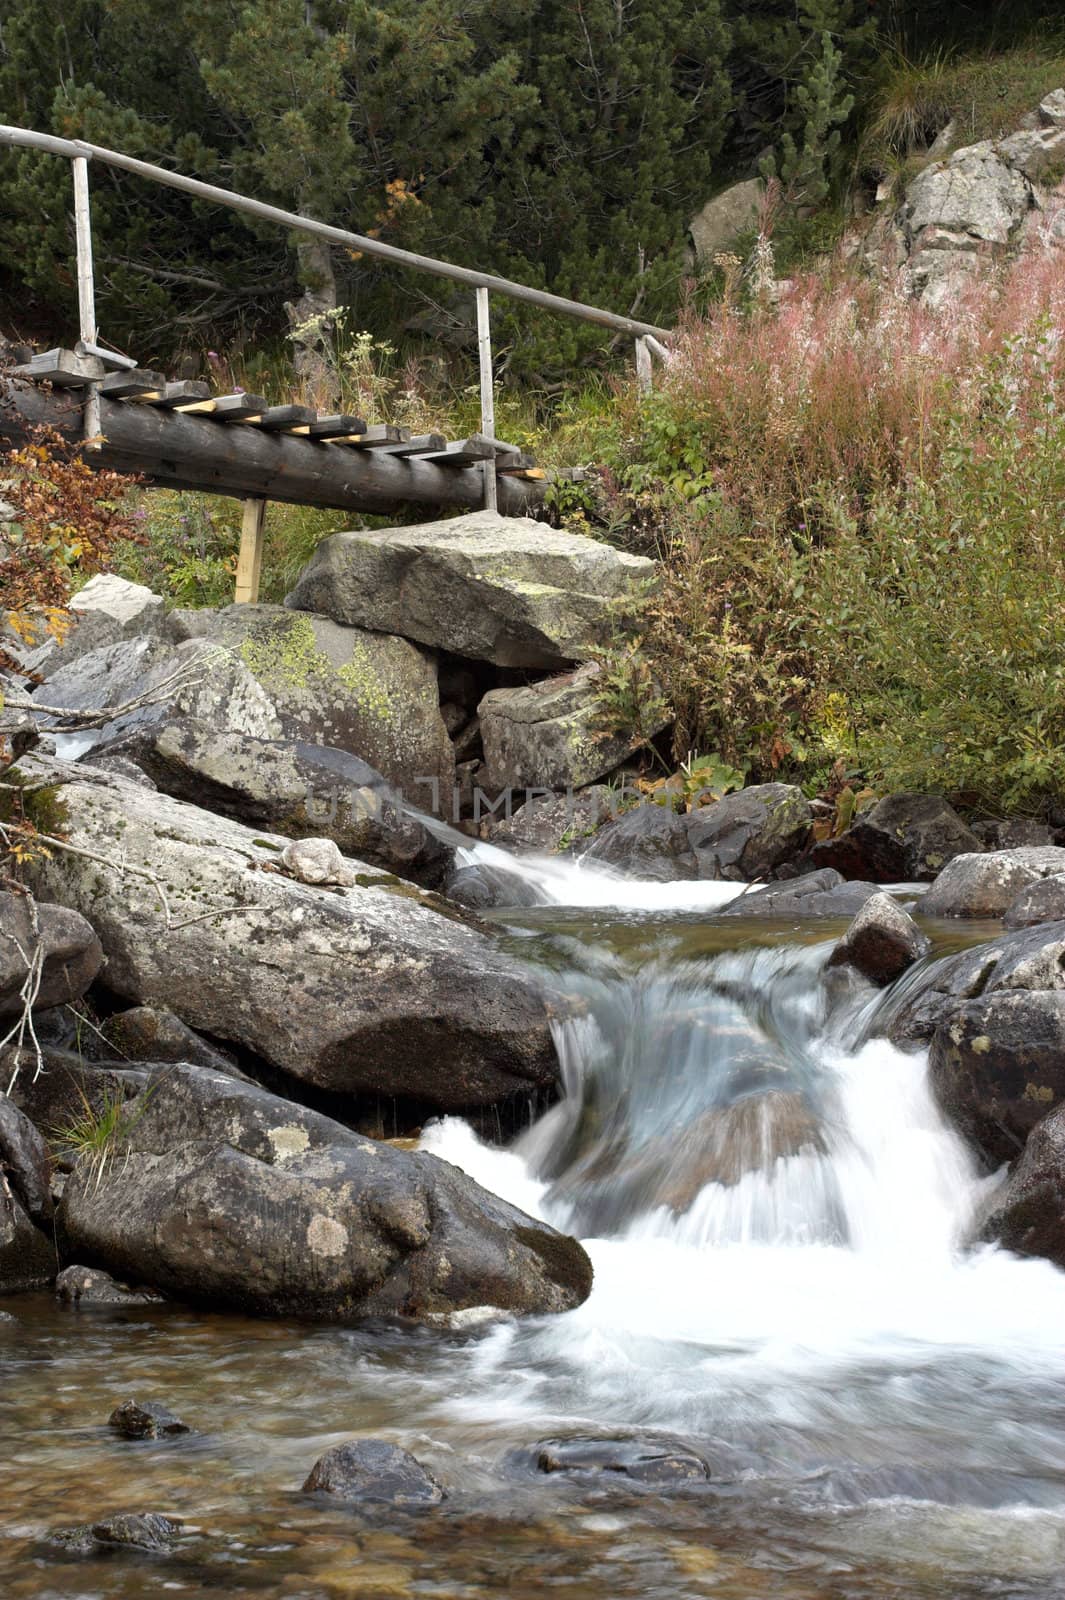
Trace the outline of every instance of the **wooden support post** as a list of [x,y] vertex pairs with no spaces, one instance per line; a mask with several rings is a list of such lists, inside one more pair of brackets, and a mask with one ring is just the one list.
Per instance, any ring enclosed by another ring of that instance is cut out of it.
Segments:
[[[84,344],[95,345],[98,333],[95,306],[93,257],[88,172],[88,159],[78,156],[72,162],[77,262],[77,281],[80,339]],[[90,384],[87,389],[84,412],[84,437],[90,441],[98,438],[100,431],[99,395],[95,384]]]
[[649,394],[652,389],[652,358],[650,349],[646,338],[642,336],[635,341],[636,368],[637,388],[641,395]]
[[243,502],[243,513],[241,538],[236,575],[235,603],[258,603],[260,584],[267,500],[247,498]]
[[[481,435],[490,440],[495,438],[494,389],[490,320],[489,293],[487,288],[477,287],[476,293],[481,409]],[[489,510],[497,510],[498,495],[494,451],[492,457],[484,461],[482,470],[484,475],[484,507]]]

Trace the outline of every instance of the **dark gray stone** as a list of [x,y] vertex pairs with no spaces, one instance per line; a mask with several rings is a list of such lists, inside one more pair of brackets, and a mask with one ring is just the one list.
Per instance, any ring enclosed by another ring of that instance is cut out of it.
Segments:
[[193,1430],[164,1405],[155,1401],[141,1402],[131,1398],[118,1405],[108,1418],[109,1427],[127,1439],[154,1439],[175,1437],[189,1434]]
[[867,899],[829,959],[828,966],[850,966],[876,986],[890,984],[930,950],[930,941],[892,897],[884,893],[878,893]]
[[587,847],[579,852],[583,860],[615,868],[626,876],[646,881],[665,882],[696,879],[698,875],[698,862],[690,842],[685,818],[675,813],[670,807],[654,804],[641,804],[600,829]]
[[752,786],[694,811],[686,818],[688,839],[697,861],[699,878],[750,882],[765,878],[772,870],[798,853],[806,843],[812,822],[812,808],[800,789],[790,785],[772,783]]
[[1038,1121],[1065,1099],[1065,992],[1000,990],[958,1004],[936,1029],[930,1050],[929,1073],[937,1099],[948,1116],[993,1165],[1015,1157]]
[[1036,926],[1004,935],[942,959],[915,975],[915,981],[888,1007],[881,1018],[882,1027],[895,1042],[903,1045],[928,1042],[941,1022],[950,1018],[962,1002],[997,991],[1065,990],[1065,921]]
[[162,1303],[163,1297],[151,1290],[132,1288],[117,1281],[104,1271],[79,1265],[71,1265],[58,1274],[55,1284],[56,1297],[62,1303],[84,1307],[91,1306],[108,1307],[141,1305]]
[[706,1461],[692,1449],[675,1441],[642,1439],[608,1439],[580,1436],[543,1440],[533,1447],[537,1472],[548,1474],[560,1473],[616,1477],[652,1486],[704,1482],[710,1478],[710,1470]]
[[854,916],[866,902],[879,892],[875,884],[853,881],[847,882],[833,869],[824,868],[780,885],[773,884],[746,892],[723,908],[719,915],[741,917],[761,917],[783,919],[814,917],[821,918],[848,918]]
[[507,906],[512,907],[530,906],[538,903],[535,891],[524,879],[499,867],[486,863],[476,863],[459,868],[448,880],[444,891],[449,898],[470,909],[481,910]]
[[44,947],[44,962],[33,1003],[35,1009],[44,1009],[80,999],[103,965],[103,949],[90,923],[76,911],[57,905],[34,902],[29,895],[0,890],[0,1018],[19,1015],[23,1007],[22,991],[39,945]]
[[811,849],[810,858],[815,867],[833,867],[849,879],[862,879],[874,882],[931,881],[954,856],[981,850],[980,840],[941,796],[900,793],[886,797],[861,816],[839,837],[819,842]]
[[376,1142],[267,1092],[200,1068],[177,1066],[161,1069],[140,1101],[131,1106],[124,1137],[107,1162],[79,1161],[66,1186],[56,1222],[68,1256],[95,1261],[124,1280],[146,1282],[180,1299],[258,1314],[347,1323],[368,1315],[434,1317],[474,1306],[537,1314],[570,1309],[588,1297],[591,1266],[579,1244],[494,1197],[445,1161]]
[[1065,921],[1065,873],[1042,879],[1023,888],[1007,907],[1002,918],[1005,927],[1013,929],[1034,926],[1047,922]]
[[0,1171],[0,1294],[17,1293],[45,1287],[55,1276],[57,1268],[55,1250],[52,1240],[33,1224],[4,1174]]
[[1020,1255],[1044,1257],[1065,1269],[1065,1107],[1058,1107],[1039,1121],[1029,1134],[1025,1148],[983,1226],[982,1237]]
[[52,1535],[50,1541],[74,1553],[91,1554],[104,1550],[129,1549],[155,1554],[168,1554],[182,1528],[180,1523],[161,1513],[139,1512],[114,1515],[96,1522],[58,1531]]
[[977,821],[972,824],[972,831],[984,848],[990,851],[1001,851],[1024,847],[1052,846],[1055,842],[1053,829],[1044,824],[1025,819],[1010,819]]
[[245,1081],[251,1081],[237,1066],[231,1055],[208,1043],[167,1008],[140,1006],[111,1016],[103,1024],[101,1030],[105,1042],[118,1059],[137,1063],[182,1062],[205,1067]]
[[413,1455],[399,1447],[381,1440],[363,1439],[342,1444],[325,1452],[314,1465],[303,1486],[304,1493],[322,1493],[359,1503],[388,1504],[397,1507],[421,1507],[440,1503],[446,1496],[441,1486]]
[[502,820],[491,828],[490,842],[522,851],[553,852],[557,850],[586,848],[588,840],[613,816],[614,792],[605,785],[592,785],[586,788],[558,796],[551,796],[533,791],[523,804],[514,809],[509,820]]
[[13,1192],[33,1223],[48,1224],[52,1215],[51,1187],[52,1181],[52,1161],[45,1141],[33,1123],[6,1094],[0,1092],[0,1171],[6,1178]]
[[925,915],[935,917],[1001,918],[1021,891],[1043,879],[1065,873],[1065,850],[1051,845],[987,853],[958,855],[941,871],[924,898],[921,908]]

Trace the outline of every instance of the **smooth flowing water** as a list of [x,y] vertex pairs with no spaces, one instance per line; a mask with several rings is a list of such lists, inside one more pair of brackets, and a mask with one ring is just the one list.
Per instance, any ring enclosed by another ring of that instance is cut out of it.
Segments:
[[[549,965],[575,1002],[558,1032],[566,1096],[509,1151],[487,1146],[456,1118],[429,1126],[421,1142],[495,1191],[585,1239],[597,1276],[589,1302],[565,1317],[519,1323],[470,1319],[450,1331],[386,1327],[340,1330],[249,1322],[165,1308],[73,1314],[40,1297],[7,1300],[0,1326],[0,1566],[7,1560],[6,1595],[132,1597],[162,1589],[223,1596],[572,1596],[917,1600],[1040,1599],[1065,1594],[1065,1275],[1046,1264],[964,1244],[990,1188],[932,1103],[922,1055],[903,1055],[871,1031],[870,997],[825,976],[826,934],[713,916],[733,890],[723,885],[649,886],[542,860],[516,869],[543,904],[502,916],[517,949]],[[301,1499],[298,1486],[321,1450],[353,1435],[385,1436],[410,1448],[446,1484],[450,1499],[431,1513],[369,1515]],[[573,1437],[670,1440],[698,1451],[712,1469],[709,1481],[662,1489],[536,1470],[536,1442]],[[48,1529],[130,1508],[162,1510],[186,1519],[176,1556],[71,1559],[40,1542]],[[200,1431],[186,1442],[127,1444],[108,1435],[106,1415],[128,1393],[165,1400]],[[514,864],[472,849],[471,859],[514,874]]]

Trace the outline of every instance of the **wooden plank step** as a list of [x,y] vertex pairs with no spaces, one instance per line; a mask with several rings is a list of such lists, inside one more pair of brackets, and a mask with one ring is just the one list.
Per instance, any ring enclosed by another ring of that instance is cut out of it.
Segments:
[[420,459],[429,463],[446,467],[465,467],[495,458],[495,451],[492,443],[481,436],[474,436],[464,441],[448,443],[443,450],[425,453]]
[[446,436],[437,432],[410,438],[404,443],[383,447],[382,453],[392,457],[403,458],[420,456],[443,450],[447,443]]
[[505,465],[498,467],[497,472],[499,476],[510,476],[522,481],[535,482],[546,481],[547,474],[544,469],[534,465],[525,467]]
[[266,400],[260,396],[248,394],[232,394],[179,404],[173,408],[177,413],[206,416],[222,423],[260,417],[268,408]]
[[250,424],[269,432],[296,432],[303,431],[317,420],[318,414],[314,408],[297,404],[271,406]]
[[542,469],[538,468],[534,456],[528,453],[519,452],[513,456],[508,456],[497,457],[497,473],[501,475],[519,475],[524,476],[535,471],[542,479],[545,475]]
[[136,369],[114,372],[105,377],[99,386],[99,394],[111,400],[142,400],[150,398],[161,398],[165,393],[167,381],[164,375],[149,369]]
[[142,402],[164,410],[173,410],[182,406],[211,397],[209,383],[199,380],[168,381],[161,395],[147,395],[134,397]]
[[336,414],[319,418],[308,426],[306,430],[307,435],[313,439],[326,440],[344,436],[360,435],[365,433],[367,429],[365,420],[354,415],[342,414]]
[[59,347],[36,353],[29,362],[12,369],[13,376],[23,378],[34,383],[48,383],[56,387],[84,387],[104,376],[106,369],[98,358],[86,355],[82,356],[69,349]]
[[375,449],[401,445],[410,439],[410,430],[389,424],[368,426],[363,432],[339,436],[331,442],[361,449]]

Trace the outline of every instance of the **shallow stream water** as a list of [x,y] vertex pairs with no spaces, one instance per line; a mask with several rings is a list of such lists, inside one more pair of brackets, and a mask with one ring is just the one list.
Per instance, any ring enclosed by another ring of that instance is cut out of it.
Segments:
[[[1065,1594],[1065,1272],[963,1242],[990,1188],[929,1097],[923,1055],[904,1055],[876,1036],[873,998],[821,974],[833,930],[714,917],[725,886],[654,891],[554,865],[524,868],[546,904],[499,916],[513,948],[548,967],[575,999],[574,1016],[557,1027],[567,1095],[508,1152],[486,1146],[456,1118],[426,1128],[422,1143],[506,1197],[585,1239],[597,1272],[590,1301],[567,1317],[436,1330],[382,1326],[343,1330],[260,1322],[161,1307],[73,1312],[42,1296],[9,1298],[0,1308],[0,1594],[130,1600],[163,1591],[208,1596],[421,1596],[463,1600],[495,1595],[816,1600],[1044,1600]],[[323,1449],[357,1435],[383,1437],[408,1447],[448,1489],[444,1505],[415,1515],[328,1507],[299,1495],[301,1481]],[[535,1471],[536,1441],[577,1436],[666,1438],[699,1451],[712,1469],[708,1482],[655,1491],[607,1474],[592,1480]],[[124,1510],[166,1511],[184,1522],[174,1555],[71,1557],[46,1543],[49,1530]],[[198,1430],[186,1440],[128,1443],[110,1435],[107,1414],[127,1395],[162,1400]]]

